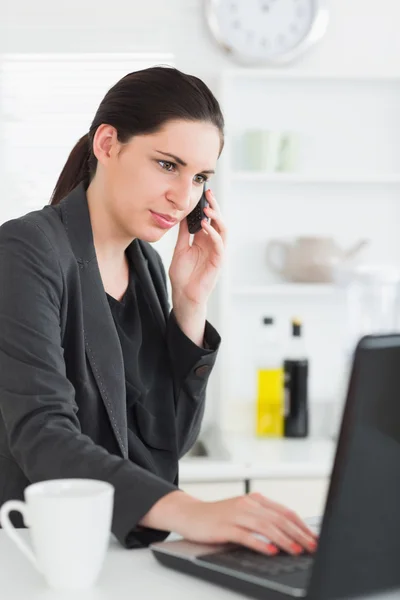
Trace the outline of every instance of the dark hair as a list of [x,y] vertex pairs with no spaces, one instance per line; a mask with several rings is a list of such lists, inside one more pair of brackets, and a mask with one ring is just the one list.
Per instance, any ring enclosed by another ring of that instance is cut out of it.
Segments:
[[218,128],[221,138],[221,152],[224,142],[224,119],[218,102],[210,90],[202,80],[192,75],[188,75],[171,66],[156,66],[127,74],[109,90],[100,104],[89,130],[77,143],[71,152],[54,188],[50,203],[55,205],[82,181],[88,186],[96,171],[97,160],[93,153],[93,138],[98,127],[103,123],[115,127],[119,142],[126,143],[133,135],[150,134],[159,131],[168,121],[179,119],[190,121],[201,121],[210,122]]

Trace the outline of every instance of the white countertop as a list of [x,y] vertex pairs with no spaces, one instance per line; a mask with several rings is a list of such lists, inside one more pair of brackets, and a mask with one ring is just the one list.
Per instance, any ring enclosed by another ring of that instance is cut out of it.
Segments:
[[[135,598],[154,600],[158,598],[176,600],[184,599],[199,600],[207,596],[221,600],[235,600],[238,595],[203,581],[171,570],[159,565],[148,549],[127,551],[112,537],[105,564],[97,586],[90,591],[57,593],[46,586],[42,578],[0,529],[0,567],[1,597],[7,600],[101,600],[131,600]],[[204,458],[183,459],[180,466],[180,482],[230,481],[261,478],[329,477],[336,445],[335,440],[306,438],[301,440],[275,439],[262,440],[237,434],[232,434],[223,438],[230,458],[226,460],[216,460]],[[29,531],[19,530],[22,536],[29,536]]]
[[[45,581],[2,530],[0,530],[0,572],[1,598],[7,600],[164,600],[202,600],[206,597],[222,600],[238,600],[238,595],[205,582],[166,568],[159,564],[148,549],[134,550],[126,550],[112,537],[104,566],[96,586],[89,590],[59,592],[48,587]],[[29,532],[25,530],[18,530],[25,539],[29,539]]]
[[[167,568],[159,564],[148,549],[136,550],[126,550],[112,537],[104,566],[95,587],[89,590],[57,592],[48,587],[40,574],[36,572],[24,555],[20,552],[2,530],[0,530],[0,569],[1,597],[5,600],[154,600],[203,600],[209,598],[220,600],[237,600],[244,597],[221,587]],[[399,600],[398,591],[389,595],[373,597],[376,600]],[[25,530],[18,530],[25,539],[29,539],[29,532]],[[370,596],[368,600],[373,600]]]
[[244,480],[242,479],[329,477],[333,463],[336,444],[336,440],[328,439],[307,438],[301,439],[258,439],[253,436],[246,436],[242,434],[232,434],[224,436],[223,442],[230,458],[225,460],[215,460],[211,458],[186,458],[180,462],[180,482],[183,483]]

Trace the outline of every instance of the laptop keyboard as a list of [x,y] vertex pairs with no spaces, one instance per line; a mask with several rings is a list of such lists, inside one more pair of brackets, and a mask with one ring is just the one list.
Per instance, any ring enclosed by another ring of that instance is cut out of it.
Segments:
[[198,562],[204,562],[236,571],[249,575],[260,577],[267,580],[271,580],[281,584],[302,589],[306,589],[311,572],[314,556],[307,554],[293,556],[282,552],[272,557],[261,554],[250,549],[240,547],[209,554],[197,558]]

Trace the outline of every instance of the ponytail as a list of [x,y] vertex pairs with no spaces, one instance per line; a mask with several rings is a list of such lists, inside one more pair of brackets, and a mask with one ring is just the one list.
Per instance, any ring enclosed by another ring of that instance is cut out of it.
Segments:
[[60,175],[52,194],[50,202],[51,205],[56,205],[81,182],[89,183],[90,173],[90,164],[91,150],[89,140],[89,134],[84,134],[79,140],[72,150]]

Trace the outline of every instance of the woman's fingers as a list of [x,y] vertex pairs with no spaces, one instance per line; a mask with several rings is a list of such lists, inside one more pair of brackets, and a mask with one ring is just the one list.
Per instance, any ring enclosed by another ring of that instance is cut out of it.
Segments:
[[226,236],[227,232],[221,213],[220,208],[216,199],[211,189],[208,189],[206,193],[207,200],[210,205],[204,209],[206,215],[212,219],[215,223],[220,234],[225,244],[226,241]]
[[221,214],[221,213],[219,205],[212,190],[208,189],[206,193],[206,197],[208,202],[209,202],[211,208],[215,210],[220,216]]
[[211,238],[214,244],[217,255],[222,256],[224,251],[224,244],[221,236],[217,230],[209,223],[203,219],[201,223],[203,229]]
[[254,534],[260,535],[267,538],[268,542],[264,540],[264,543],[271,544],[285,551],[290,554],[296,555],[301,553],[304,548],[289,536],[276,526],[274,524],[273,518],[266,519],[264,516],[247,514],[249,515],[243,515],[240,521],[240,526],[248,531],[254,538]]
[[207,216],[212,220],[212,225],[218,232],[221,236],[224,243],[226,242],[226,228],[220,214],[210,207],[205,207],[204,211]]
[[[237,515],[236,523],[240,526],[250,530],[254,533],[263,535],[282,549],[291,554],[299,554],[303,548],[313,553],[316,549],[316,545],[315,538],[307,533],[294,522],[279,512],[259,502],[257,497],[249,497],[247,504],[243,503],[242,508]],[[282,508],[278,503],[278,508]]]
[[287,520],[291,521],[305,533],[310,538],[315,541],[318,537],[295,512],[280,504],[267,498],[258,492],[255,492],[249,495],[256,501],[266,508],[271,509],[285,517]]
[[279,551],[274,544],[262,540],[256,537],[248,530],[244,528],[238,527],[233,527],[231,533],[227,535],[229,541],[237,544],[242,545],[253,550],[267,555],[272,556],[276,555]]
[[[311,552],[315,551],[317,545],[315,539],[306,533],[294,523],[280,514],[275,512],[271,518],[271,522],[276,530],[283,534],[286,544],[286,539],[288,538],[293,542],[303,548]],[[274,538],[273,541],[279,545],[280,545],[279,539]]]
[[255,534],[261,535],[269,540],[269,542],[277,546],[281,549],[293,555],[300,554],[304,548],[312,552],[316,548],[310,548],[308,542],[304,537],[300,530],[294,530],[279,521],[279,516],[272,511],[262,509],[255,513],[242,514],[238,519],[238,525]]
[[299,517],[289,510],[277,503],[270,501],[260,494],[253,493],[237,497],[210,503],[196,500],[192,498],[189,503],[184,494],[183,510],[179,511],[179,519],[173,523],[173,529],[184,537],[192,541],[208,543],[219,543],[231,542],[239,544],[266,555],[274,555],[281,549],[292,555],[300,554],[305,550],[312,552],[317,548],[314,535],[309,533],[300,520],[301,528],[297,523]]

